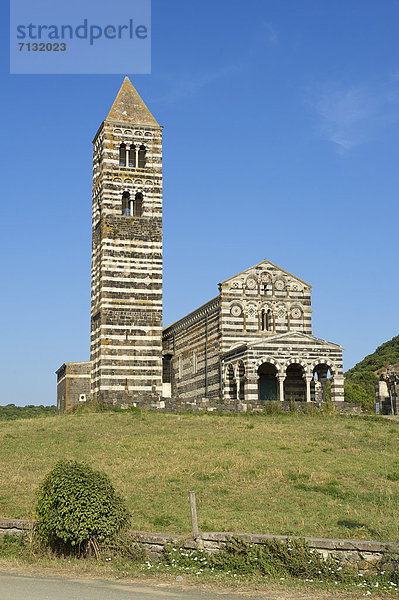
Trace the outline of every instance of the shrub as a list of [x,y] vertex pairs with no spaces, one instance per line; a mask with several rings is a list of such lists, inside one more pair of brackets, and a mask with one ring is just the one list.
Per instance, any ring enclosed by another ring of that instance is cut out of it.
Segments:
[[110,540],[128,524],[129,516],[123,499],[117,494],[110,480],[107,475],[93,470],[89,465],[71,461],[62,460],[58,462],[45,478],[39,487],[36,511],[40,523],[38,529],[40,539],[52,547],[68,551],[75,549],[79,553],[94,550],[97,556],[99,550],[99,544]]

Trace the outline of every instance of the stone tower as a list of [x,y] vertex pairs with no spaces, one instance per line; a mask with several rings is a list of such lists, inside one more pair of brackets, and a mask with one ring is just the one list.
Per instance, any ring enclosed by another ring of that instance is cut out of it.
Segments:
[[126,77],[107,117],[100,127],[93,141],[92,257],[91,312],[91,397],[114,403],[132,402],[139,397],[160,397],[162,390],[162,128],[151,114],[127,77]]

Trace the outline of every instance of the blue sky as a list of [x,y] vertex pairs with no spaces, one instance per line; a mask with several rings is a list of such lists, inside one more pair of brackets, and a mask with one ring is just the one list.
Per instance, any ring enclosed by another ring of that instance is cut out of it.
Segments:
[[[164,324],[169,324],[216,295],[218,282],[266,258],[313,285],[313,334],[344,346],[345,370],[398,332],[398,190],[399,76],[398,43],[399,1],[319,0],[200,0],[152,0],[152,74],[143,76],[127,73],[164,130]],[[8,15],[2,2],[1,94],[2,138],[1,150],[2,243],[1,279],[4,286],[0,297],[2,324],[0,404],[53,404],[56,399],[55,371],[63,362],[89,359],[91,216],[91,141],[122,83],[123,75],[9,75]]]

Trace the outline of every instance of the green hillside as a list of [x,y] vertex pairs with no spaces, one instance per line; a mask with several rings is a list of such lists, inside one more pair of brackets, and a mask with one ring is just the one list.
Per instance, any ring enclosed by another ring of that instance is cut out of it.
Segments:
[[126,499],[132,516],[131,527],[138,530],[190,533],[189,490],[196,491],[200,529],[207,531],[229,531],[399,541],[399,459],[398,455],[399,423],[373,416],[358,417],[326,414],[218,415],[171,414],[146,411],[126,411],[119,413],[70,414],[0,422],[0,517],[32,518],[36,490],[40,481],[60,458],[87,461],[93,468],[105,471]]
[[375,393],[375,383],[378,379],[379,375],[385,370],[387,366],[392,365],[399,369],[399,335],[394,337],[377,348],[374,353],[370,354],[345,373],[345,400],[349,402],[361,402],[366,409],[370,410],[374,410]]

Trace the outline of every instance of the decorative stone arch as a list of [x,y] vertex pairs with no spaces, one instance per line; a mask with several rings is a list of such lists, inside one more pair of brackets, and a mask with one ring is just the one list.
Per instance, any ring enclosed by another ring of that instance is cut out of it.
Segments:
[[303,287],[299,282],[293,279],[291,280],[289,280],[288,285],[290,291],[295,291],[302,292],[304,288]]
[[299,302],[293,302],[290,307],[289,314],[291,328],[294,325],[298,326],[299,323],[301,332],[304,328],[304,315],[305,313],[303,305]]
[[271,283],[272,279],[270,271],[264,270],[260,272],[259,279],[261,282],[262,283]]
[[229,304],[228,309],[228,311],[231,316],[238,318],[238,317],[242,317],[245,313],[245,306],[243,302],[235,300],[234,300]]
[[258,285],[258,278],[255,272],[250,272],[247,276],[245,281],[245,285],[246,289],[252,290],[256,290]]
[[264,310],[272,310],[272,311],[276,308],[269,302],[262,302],[261,304],[260,302],[259,310],[263,309]]
[[288,283],[285,277],[279,274],[274,278],[273,283],[273,288],[275,292],[286,292],[287,290],[287,285]]
[[329,369],[330,370],[333,377],[337,374],[337,368],[334,363],[334,362],[329,359],[329,358],[322,357],[318,359],[313,361],[309,366],[312,373],[313,373],[314,368],[320,364],[325,364]]
[[292,358],[285,362],[284,369],[285,367],[285,373],[286,371],[288,366],[295,364],[300,365],[303,369],[304,375],[310,375],[312,371],[309,371],[309,366],[304,360],[296,358]]
[[276,367],[278,374],[282,374],[284,372],[283,369],[282,365],[275,359],[274,358],[269,356],[264,356],[266,357],[259,358],[254,364],[253,362],[253,367],[256,373],[257,370],[262,364],[266,363],[270,363],[274,365]]

